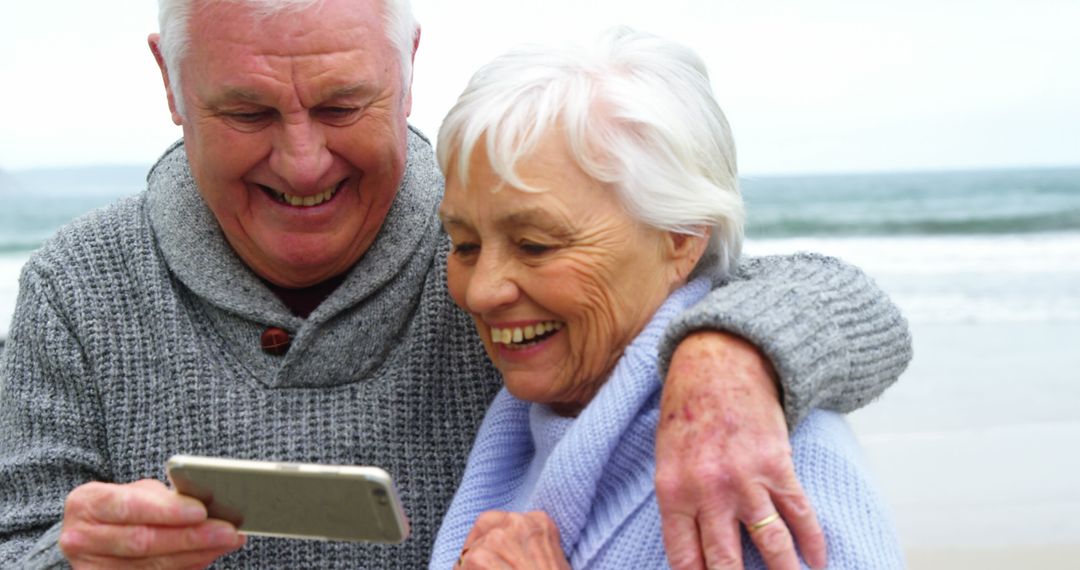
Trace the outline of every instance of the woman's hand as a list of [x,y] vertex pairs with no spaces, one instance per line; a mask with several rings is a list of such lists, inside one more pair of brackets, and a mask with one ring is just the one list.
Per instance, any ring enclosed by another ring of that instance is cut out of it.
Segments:
[[551,518],[544,512],[536,511],[523,514],[497,511],[487,511],[480,516],[466,539],[462,554],[455,568],[472,570],[489,569],[571,570],[561,549],[558,530]]
[[663,395],[657,441],[657,496],[663,520],[664,539],[670,563],[675,570],[734,569],[743,568],[739,524],[744,525],[769,568],[775,570],[800,568],[792,537],[793,532],[806,562],[817,569],[826,565],[825,539],[812,508],[795,475],[788,433],[771,364],[755,347],[739,337],[710,331],[691,334],[680,344],[673,355]]

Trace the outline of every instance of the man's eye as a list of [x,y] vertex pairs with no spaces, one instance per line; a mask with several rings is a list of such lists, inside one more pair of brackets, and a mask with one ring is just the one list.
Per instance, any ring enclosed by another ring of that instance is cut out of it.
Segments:
[[321,119],[334,123],[349,122],[356,118],[360,109],[353,107],[335,107],[321,107],[316,111]]
[[272,111],[257,111],[255,112],[235,112],[226,114],[230,119],[243,124],[257,124],[269,120],[272,116]]

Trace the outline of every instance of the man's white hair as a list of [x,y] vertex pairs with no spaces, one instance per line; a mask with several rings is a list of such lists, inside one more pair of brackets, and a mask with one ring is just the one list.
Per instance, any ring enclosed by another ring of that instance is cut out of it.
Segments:
[[630,215],[654,228],[698,236],[705,227],[712,231],[706,252],[694,273],[727,274],[740,255],[744,229],[744,209],[738,186],[734,144],[727,121],[714,98],[704,63],[693,51],[677,43],[622,27],[607,31],[592,47],[557,49],[530,46],[507,53],[478,70],[440,127],[437,149],[440,166],[446,176],[456,175],[462,184],[466,184],[471,156],[481,138],[493,171],[508,184],[526,191],[534,191],[516,173],[515,167],[552,128],[562,129],[570,152],[584,172],[600,182],[611,186]]
[[[291,10],[302,11],[319,4],[322,0],[159,0],[160,51],[169,74],[169,81],[178,113],[184,117],[184,108],[181,87],[181,63],[186,53],[190,38],[188,25],[196,4],[202,9],[214,4],[231,3],[250,5],[257,17],[267,17]],[[412,69],[412,54],[418,28],[412,12],[410,0],[381,0],[384,12],[383,16],[388,39],[400,51],[400,67],[404,91],[408,88]]]

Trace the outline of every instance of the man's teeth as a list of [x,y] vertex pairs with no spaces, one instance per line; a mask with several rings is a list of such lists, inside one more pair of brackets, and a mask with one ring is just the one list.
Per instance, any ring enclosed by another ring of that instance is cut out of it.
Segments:
[[327,201],[332,198],[338,189],[338,185],[316,195],[308,196],[294,196],[278,192],[274,192],[280,202],[296,207],[309,207],[319,205]]
[[547,321],[524,327],[502,328],[492,327],[490,330],[492,342],[506,344],[513,344],[531,341],[537,337],[559,330],[563,327],[563,323],[555,321]]

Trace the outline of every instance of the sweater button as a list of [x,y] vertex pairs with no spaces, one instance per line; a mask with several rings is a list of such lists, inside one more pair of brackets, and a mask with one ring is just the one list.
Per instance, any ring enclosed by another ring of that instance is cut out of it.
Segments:
[[275,356],[280,356],[286,354],[290,346],[291,340],[288,332],[280,328],[274,327],[270,327],[263,332],[260,339],[261,348],[268,354]]

